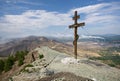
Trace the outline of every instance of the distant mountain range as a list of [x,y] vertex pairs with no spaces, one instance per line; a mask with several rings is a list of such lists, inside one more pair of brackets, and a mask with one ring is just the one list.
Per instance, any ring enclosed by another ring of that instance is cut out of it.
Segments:
[[[77,41],[90,41],[103,42],[120,42],[120,35],[110,34],[106,34],[104,35],[79,35],[79,40]],[[67,37],[63,36],[59,37],[52,37],[48,36],[50,37],[45,37],[52,40],[60,41],[58,42],[64,42],[73,41],[73,38],[75,37]],[[12,39],[4,38],[0,37],[0,44],[5,43],[11,41],[15,41],[22,40],[22,38],[10,38]],[[31,37],[36,37],[34,36],[28,36]]]
[[11,39],[4,38],[0,37],[0,44],[2,44],[10,41]]
[[43,37],[29,36],[30,37],[20,38],[12,39],[12,40],[4,44],[0,44],[0,56],[8,56],[9,54],[13,54],[17,51],[18,51],[29,50],[27,51],[34,49],[39,46],[44,46],[48,45],[49,46],[54,43],[56,43],[56,41],[52,40],[48,40],[47,38]]
[[[73,40],[73,38],[71,37],[49,37],[45,38],[47,37],[30,36],[28,37],[21,38],[7,39],[6,40],[1,38],[0,37],[0,42],[4,44],[0,44],[0,56],[8,56],[9,54],[13,54],[17,51],[28,50],[28,51],[37,48],[35,47],[44,46],[53,47],[57,47],[58,48],[54,48],[61,51],[60,49],[61,49],[60,47],[64,48],[63,47],[67,48],[70,46],[66,47],[68,45],[64,43],[68,42],[72,42]],[[79,35],[79,40],[77,41],[83,42],[87,42],[91,41],[95,42],[114,43],[120,44],[120,35],[91,35],[93,36],[87,35],[81,35],[80,37]]]

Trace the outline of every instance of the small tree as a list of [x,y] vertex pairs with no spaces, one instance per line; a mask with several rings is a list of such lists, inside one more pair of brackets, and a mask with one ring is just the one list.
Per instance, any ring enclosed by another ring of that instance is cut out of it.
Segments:
[[5,71],[9,71],[12,67],[14,64],[15,59],[14,56],[10,56],[5,60],[4,69]]
[[4,71],[6,72],[10,70],[12,68],[11,61],[8,59],[6,59],[4,67]]
[[41,59],[45,57],[43,56],[45,55],[41,54],[39,55],[39,59]]
[[23,56],[27,55],[25,53],[27,52],[21,51],[17,51],[15,57],[18,62],[18,66],[20,66],[24,64],[24,61],[25,57]]
[[24,64],[23,60],[24,61],[25,60],[21,58],[21,59],[18,60],[18,66],[20,66]]
[[4,69],[4,61],[2,60],[0,60],[0,74]]

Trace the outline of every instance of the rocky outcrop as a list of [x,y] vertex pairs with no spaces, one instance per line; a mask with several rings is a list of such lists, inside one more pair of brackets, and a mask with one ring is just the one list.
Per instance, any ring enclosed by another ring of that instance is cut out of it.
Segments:
[[42,78],[39,80],[37,81],[94,81],[92,80],[87,78],[79,77],[81,76],[76,76],[75,74],[68,72],[59,72],[61,73],[57,73],[53,75],[48,77]]
[[[51,49],[47,47],[43,47],[34,49],[38,51],[38,54],[41,53],[45,56],[44,57],[43,59],[38,59],[31,63],[32,67],[26,67],[24,71],[17,75],[14,75],[12,78],[13,81],[119,81],[120,79],[119,74],[120,76],[120,70],[115,68],[113,68],[109,66],[99,62],[90,60],[86,58],[79,58],[78,60],[72,59],[67,59],[67,61],[67,62],[61,62],[62,59],[65,59],[62,61],[65,61],[66,60],[65,58],[71,58],[71,56],[64,53],[61,53],[57,51]],[[71,62],[68,62],[69,60]],[[82,78],[85,77],[87,78]]]

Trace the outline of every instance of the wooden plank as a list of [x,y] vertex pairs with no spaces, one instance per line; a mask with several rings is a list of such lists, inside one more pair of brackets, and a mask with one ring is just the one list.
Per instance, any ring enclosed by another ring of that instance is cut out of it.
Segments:
[[85,26],[85,23],[83,22],[81,23],[76,24],[79,26],[77,27],[84,26]]
[[69,26],[69,28],[73,28],[82,26],[86,26],[85,25],[84,21],[83,23],[74,24]]
[[80,17],[80,15],[76,15],[78,16],[74,16],[73,19],[74,20],[81,18]]
[[74,23],[73,25],[69,25],[69,28],[75,28],[75,27]]
[[69,28],[74,28],[78,27],[78,24],[72,24],[74,25],[70,25]]

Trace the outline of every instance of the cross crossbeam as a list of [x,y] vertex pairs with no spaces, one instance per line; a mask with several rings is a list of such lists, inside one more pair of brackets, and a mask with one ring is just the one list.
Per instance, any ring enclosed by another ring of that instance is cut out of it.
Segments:
[[81,16],[77,15],[77,11],[76,10],[73,18],[74,22],[74,24],[73,25],[69,25],[69,28],[74,28],[74,39],[73,43],[74,47],[74,51],[75,59],[77,59],[77,41],[79,37],[79,35],[77,33],[77,28],[83,26],[85,26],[85,23],[84,22],[80,23],[77,23],[77,21],[80,17]]
[[74,24],[69,26],[69,28],[73,28],[82,26],[86,26],[85,25],[84,21],[83,23]]

